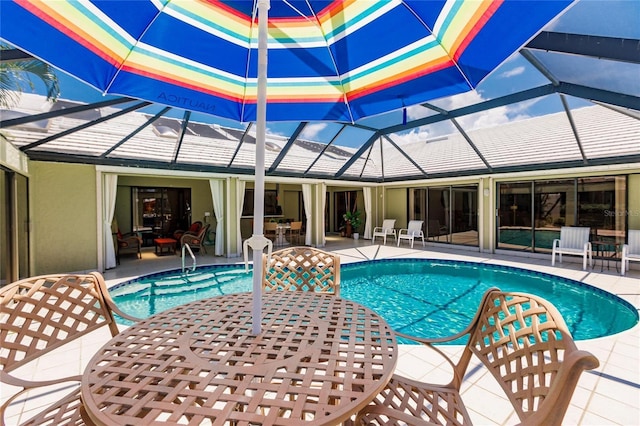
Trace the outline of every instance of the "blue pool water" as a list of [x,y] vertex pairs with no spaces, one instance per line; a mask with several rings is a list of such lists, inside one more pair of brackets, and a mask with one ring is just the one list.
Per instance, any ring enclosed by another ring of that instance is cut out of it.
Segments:
[[[518,291],[536,294],[552,302],[563,315],[574,338],[578,340],[590,339],[614,334],[629,329],[638,322],[638,314],[632,305],[617,296],[582,283],[551,275],[517,268],[468,262],[418,259],[389,259],[341,265],[341,296],[358,302],[378,312],[395,330],[417,336],[432,337],[445,337],[460,331],[471,321],[485,289],[494,286],[506,291]],[[185,274],[178,270],[154,274],[110,287],[110,293],[119,307],[125,312],[138,317],[146,317],[174,306],[195,300],[226,294],[252,290],[252,275],[245,273],[242,265],[200,267],[195,273]]]
[[[531,247],[532,243],[532,235],[531,228],[501,228],[499,231],[499,243],[525,247]],[[560,229],[554,230],[535,230],[535,246],[539,249],[547,249],[551,250],[553,245],[553,240],[560,238]]]

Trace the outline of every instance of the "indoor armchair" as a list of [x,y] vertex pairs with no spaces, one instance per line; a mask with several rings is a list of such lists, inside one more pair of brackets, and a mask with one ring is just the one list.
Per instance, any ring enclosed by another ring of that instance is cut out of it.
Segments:
[[181,247],[187,244],[193,248],[198,248],[202,252],[206,253],[206,248],[204,244],[207,238],[210,224],[205,224],[200,230],[197,234],[186,233],[181,237],[180,242]]
[[120,255],[127,253],[136,253],[137,258],[141,259],[141,249],[143,242],[142,238],[136,233],[130,233],[122,234],[118,229],[117,236],[116,254],[116,258],[118,265],[120,262]]

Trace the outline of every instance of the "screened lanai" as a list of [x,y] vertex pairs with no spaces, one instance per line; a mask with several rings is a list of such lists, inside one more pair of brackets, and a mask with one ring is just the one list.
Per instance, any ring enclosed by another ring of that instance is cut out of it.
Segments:
[[[577,1],[542,29],[470,91],[351,122],[268,122],[266,126],[265,175],[268,219],[305,221],[305,244],[323,247],[326,233],[342,237],[345,212],[359,210],[364,220],[360,230],[364,239],[386,218],[395,218],[397,228],[406,227],[409,220],[421,220],[428,243],[457,245],[482,251],[504,249],[549,255],[550,243],[537,237],[537,228],[551,228],[551,236],[563,225],[587,225],[612,235],[620,243],[626,240],[627,230],[640,228],[640,65],[640,6],[636,1]],[[153,224],[153,235],[170,234],[196,220],[209,221],[221,245],[215,251],[229,257],[242,255],[242,243],[251,235],[253,211],[240,205],[254,192],[257,126],[136,99],[107,95],[59,71],[61,94],[57,102],[47,102],[42,87],[25,88],[17,103],[0,111],[0,165],[5,181],[7,205],[17,205],[17,213],[0,218],[7,229],[18,228],[17,248],[9,250],[18,270],[36,273],[63,270],[103,269],[111,237],[106,234],[108,212],[104,184],[108,175],[118,176],[115,216],[122,231],[135,231],[146,224],[143,216],[135,206],[136,195],[148,190],[175,191],[186,198],[172,206],[170,230],[164,220]],[[76,232],[78,224],[92,232],[82,235],[86,242],[55,254],[49,248]],[[33,58],[28,53],[11,47],[0,52],[3,63]],[[223,197],[213,197],[209,184],[213,180],[223,187]],[[314,188],[311,201],[305,200],[307,187]],[[214,204],[220,201],[221,217]]]
[[[640,49],[640,16],[636,2],[578,1],[493,72],[473,91],[412,106],[352,123],[314,122],[268,123],[267,130],[266,175],[360,182],[396,182],[492,173],[627,163],[640,160]],[[62,96],[57,103],[47,103],[41,97],[25,95],[14,109],[2,111],[0,126],[5,137],[31,159],[225,173],[254,174],[255,128],[252,123],[240,123],[127,98],[104,96],[66,76],[61,76]],[[2,61],[29,56],[24,52],[15,49],[2,51]],[[81,87],[84,96],[65,97],[67,84]]]

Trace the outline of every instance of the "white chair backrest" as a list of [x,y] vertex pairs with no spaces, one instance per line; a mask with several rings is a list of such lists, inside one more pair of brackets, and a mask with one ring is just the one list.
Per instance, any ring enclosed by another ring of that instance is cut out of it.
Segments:
[[565,248],[574,249],[578,249],[583,250],[585,243],[589,242],[590,228],[588,227],[561,227],[560,243],[560,247]]
[[628,249],[628,253],[631,254],[640,254],[640,230],[629,230],[628,233],[628,243],[627,241]]
[[417,235],[422,231],[422,227],[423,221],[421,220],[411,220],[409,223],[407,228],[408,234]]
[[388,230],[392,230],[395,226],[396,219],[385,219],[382,224],[381,228],[386,231]]

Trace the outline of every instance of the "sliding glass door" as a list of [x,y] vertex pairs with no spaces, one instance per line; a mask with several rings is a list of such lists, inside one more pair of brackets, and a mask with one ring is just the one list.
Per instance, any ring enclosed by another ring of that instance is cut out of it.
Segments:
[[30,262],[29,249],[29,221],[28,198],[28,179],[24,176],[0,167],[0,286],[30,276],[29,266]]
[[429,241],[462,245],[479,246],[478,221],[478,188],[476,184],[466,186],[452,186],[421,188],[414,188],[410,190],[409,204],[410,220],[422,220],[425,237]]
[[626,176],[606,176],[602,177],[578,178],[551,180],[541,180],[530,182],[516,182],[498,183],[499,207],[497,218],[497,247],[500,248],[547,253],[551,252],[553,240],[559,238],[561,226],[581,226],[591,228],[591,240],[624,242],[626,233],[626,201],[627,183]]

